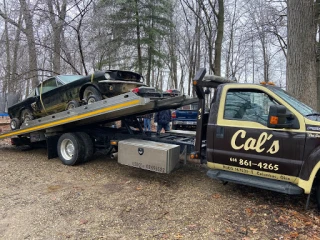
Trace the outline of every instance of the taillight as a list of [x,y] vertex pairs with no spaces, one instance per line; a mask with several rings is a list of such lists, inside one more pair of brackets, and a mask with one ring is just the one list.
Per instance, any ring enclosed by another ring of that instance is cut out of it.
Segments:
[[172,93],[172,90],[168,90],[165,92]]
[[171,115],[172,118],[176,118],[176,112],[174,110]]
[[131,90],[133,93],[139,93],[139,88],[135,88]]

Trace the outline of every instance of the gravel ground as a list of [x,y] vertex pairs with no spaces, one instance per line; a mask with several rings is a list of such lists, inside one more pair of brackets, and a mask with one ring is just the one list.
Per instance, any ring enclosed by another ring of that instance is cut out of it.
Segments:
[[308,210],[304,210],[306,196],[291,196],[233,184],[224,185],[207,177],[205,167],[198,164],[190,163],[168,175],[155,173],[118,164],[115,160],[108,159],[102,155],[96,154],[93,160],[85,164],[73,167],[62,165],[59,159],[46,160],[46,149],[35,149],[26,151],[10,146],[2,140],[0,147],[0,239],[192,239],[320,239],[320,219],[313,199]]

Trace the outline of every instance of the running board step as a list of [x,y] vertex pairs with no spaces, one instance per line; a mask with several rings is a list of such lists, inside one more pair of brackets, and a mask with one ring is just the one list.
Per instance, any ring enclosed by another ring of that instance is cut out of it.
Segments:
[[291,183],[271,179],[263,178],[255,176],[241,174],[239,173],[229,172],[221,170],[211,169],[212,170],[208,170],[207,175],[208,176],[213,179],[220,180],[226,182],[231,182],[244,185],[255,187],[263,189],[270,190],[282,193],[293,195],[301,194],[304,192],[303,189]]

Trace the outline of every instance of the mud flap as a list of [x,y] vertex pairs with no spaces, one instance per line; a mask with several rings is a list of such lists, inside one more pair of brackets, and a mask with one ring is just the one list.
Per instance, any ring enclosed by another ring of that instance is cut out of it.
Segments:
[[47,146],[47,155],[48,159],[50,159],[58,157],[57,146],[58,140],[60,136],[61,135],[57,135],[53,136],[47,137],[47,142],[46,140]]

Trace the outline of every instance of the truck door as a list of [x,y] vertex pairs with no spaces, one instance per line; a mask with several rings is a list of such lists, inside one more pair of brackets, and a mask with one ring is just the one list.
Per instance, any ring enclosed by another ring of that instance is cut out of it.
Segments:
[[220,102],[218,115],[213,138],[214,149],[209,149],[208,158],[208,166],[214,161],[214,168],[224,169],[230,171],[238,172],[291,182],[298,176],[302,162],[305,139],[305,132],[298,129],[272,129],[267,127],[267,123],[269,106],[275,104],[279,104],[279,102],[266,87],[258,86],[255,88],[233,88],[226,85],[220,101]]

